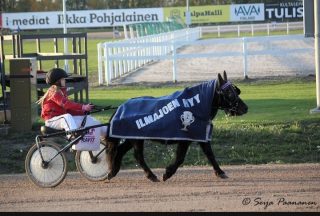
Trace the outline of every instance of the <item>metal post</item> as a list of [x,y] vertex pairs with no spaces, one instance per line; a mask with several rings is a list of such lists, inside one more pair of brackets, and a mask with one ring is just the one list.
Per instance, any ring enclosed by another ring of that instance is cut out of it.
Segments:
[[316,89],[317,107],[314,109],[310,110],[311,115],[312,114],[316,113],[320,113],[320,57],[319,53],[320,47],[319,39],[320,35],[319,36],[320,24],[319,16],[320,10],[320,1],[318,0],[314,0],[314,14],[315,32],[314,37],[315,35],[315,59],[316,85]]
[[175,39],[174,39],[171,41],[172,45],[172,58],[173,62],[172,60],[173,68],[173,82],[176,83],[177,81],[177,73],[176,68],[177,68],[176,64],[177,64],[176,54]]
[[104,54],[103,56],[104,64],[105,80],[107,87],[110,83],[110,79],[111,80],[110,76],[111,70],[111,62],[109,58],[109,53],[108,53],[109,51],[107,45],[107,43],[103,43],[103,50]]
[[126,25],[123,25],[124,33],[125,39],[128,39],[128,34]]
[[102,56],[101,49],[101,43],[98,43],[97,45],[98,61],[98,79],[99,85],[102,85],[103,83],[102,66],[102,58],[101,54]]
[[131,39],[135,38],[134,33],[133,27],[131,24],[129,27],[130,39]]
[[191,16],[189,8],[189,0],[186,0],[186,24],[188,29],[191,23]]
[[[67,34],[67,29],[66,24],[67,26],[66,9],[66,0],[63,0],[63,33],[66,34]],[[66,38],[64,38],[64,54],[68,54],[68,39]],[[68,60],[65,60],[65,64],[64,67],[66,72],[67,72],[68,74],[69,70]]]
[[110,49],[107,45],[107,43],[105,43],[105,47],[103,48],[105,48],[104,52],[105,60],[105,70],[107,86],[111,83],[111,79],[114,78],[113,75],[113,60],[110,60],[110,58],[112,54],[112,49],[114,48],[110,47]]
[[247,43],[246,38],[243,37],[242,39],[243,43],[243,67],[244,79],[248,79],[247,70]]
[[5,89],[6,85],[5,87],[5,77],[4,70],[2,70],[2,62],[0,62],[0,70],[1,86],[3,101],[3,107],[4,119],[3,124],[7,124],[9,123],[7,119],[7,109],[6,105],[7,107],[6,101],[7,99]]
[[254,35],[254,28],[252,23],[251,25],[251,31],[253,37]]

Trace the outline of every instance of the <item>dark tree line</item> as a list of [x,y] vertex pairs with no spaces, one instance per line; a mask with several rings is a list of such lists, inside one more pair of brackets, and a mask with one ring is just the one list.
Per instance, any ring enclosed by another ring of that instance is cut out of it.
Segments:
[[[67,10],[84,10],[107,9],[132,8],[142,8],[165,7],[182,6],[186,6],[186,0],[161,0],[157,1],[153,0],[66,0],[66,4]],[[21,12],[44,11],[53,11],[62,10],[62,0],[0,0],[0,12]],[[189,0],[189,6],[212,5],[236,4],[255,3],[274,3],[283,2],[289,0]]]

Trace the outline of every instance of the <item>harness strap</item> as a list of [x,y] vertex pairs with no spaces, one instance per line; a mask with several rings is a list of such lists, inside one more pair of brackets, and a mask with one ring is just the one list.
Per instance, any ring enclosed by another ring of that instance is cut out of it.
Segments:
[[220,89],[224,90],[230,86],[231,84],[232,83],[228,81],[220,87],[222,88]]

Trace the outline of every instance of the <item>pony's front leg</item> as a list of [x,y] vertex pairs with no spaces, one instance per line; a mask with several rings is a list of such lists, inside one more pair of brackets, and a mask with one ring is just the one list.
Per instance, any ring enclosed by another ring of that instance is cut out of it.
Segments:
[[215,171],[216,176],[217,176],[224,179],[224,178],[228,178],[228,177],[225,173],[220,167],[215,159],[214,153],[213,153],[210,142],[206,142],[208,143],[200,143],[200,145],[204,153],[207,157],[209,161],[212,165]]
[[144,171],[146,175],[146,177],[150,180],[154,182],[159,182],[158,178],[157,177],[151,170],[146,163],[144,159],[144,152],[143,154],[144,148],[144,141],[142,140],[136,140],[138,141],[133,141],[134,150],[134,154],[135,158]]
[[168,166],[166,167],[166,171],[164,175],[163,176],[163,181],[165,181],[171,177],[172,177],[173,173],[174,175],[180,165],[184,162],[185,156],[189,147],[190,143],[191,142],[179,142],[177,148],[176,153],[176,157],[174,162]]

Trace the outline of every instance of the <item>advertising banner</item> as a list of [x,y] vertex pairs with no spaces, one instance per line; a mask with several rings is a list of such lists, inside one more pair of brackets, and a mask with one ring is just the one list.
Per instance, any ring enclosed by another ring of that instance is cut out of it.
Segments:
[[[66,19],[67,23],[67,28],[80,28],[103,27],[121,26],[134,23],[159,22],[167,21],[171,17],[179,17],[183,23],[187,23],[187,17],[191,24],[212,23],[235,22],[242,22],[263,21],[267,17],[278,17],[278,9],[280,12],[284,9],[283,16],[288,16],[288,13],[299,17],[303,15],[303,8],[296,2],[288,5],[295,5],[286,9],[281,7],[289,4],[280,4],[280,7],[272,5],[266,10],[264,4],[245,4],[223,5],[190,6],[189,17],[186,13],[186,7],[151,8],[127,9],[97,10],[67,11]],[[18,29],[22,30],[29,29],[46,29],[63,28],[63,11],[54,11],[50,12],[35,12],[13,13],[2,13],[2,27],[14,30]]]
[[[209,5],[205,6],[191,6],[190,8],[191,22],[192,24],[205,23],[228,22],[229,22],[230,18],[230,5],[220,5],[214,6]],[[186,7],[171,7],[167,8],[163,8],[164,14],[164,19],[166,20],[171,17],[175,16],[176,17],[180,17],[185,24],[186,22]]]
[[243,22],[244,21],[262,21],[265,19],[264,10],[264,4],[234,4],[236,5],[231,5],[230,10],[231,15],[231,19],[230,21],[234,22],[239,21]]
[[285,21],[294,19],[297,20],[302,20],[303,18],[303,2],[300,0],[293,0],[289,1],[280,1],[279,3],[271,4],[266,4],[265,7],[265,19],[267,20],[280,21]]
[[[67,24],[67,28],[101,27],[105,27],[120,26],[127,24],[141,22],[156,22],[163,21],[163,13],[161,8],[149,8],[145,9],[138,9],[104,10],[71,11],[67,11],[67,17],[66,15]],[[53,12],[38,12],[16,13],[3,13],[2,17],[3,19],[3,27],[13,29],[40,29],[63,28],[63,15],[62,11],[57,11]]]

